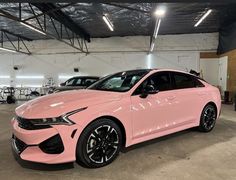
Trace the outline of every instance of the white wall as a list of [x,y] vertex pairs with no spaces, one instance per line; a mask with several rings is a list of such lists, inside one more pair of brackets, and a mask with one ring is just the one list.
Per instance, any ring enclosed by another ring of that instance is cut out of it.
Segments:
[[220,86],[222,91],[226,91],[227,89],[227,78],[228,78],[227,76],[228,72],[227,74],[228,66],[228,56],[224,56],[224,57],[219,58],[219,75],[218,79],[219,85]]
[[213,85],[218,86],[219,84],[219,58],[204,58],[200,59],[200,70],[202,74],[202,77],[208,82]]
[[223,56],[225,57],[217,58],[201,58],[200,61],[200,70],[202,74],[202,77],[208,82],[213,85],[218,86],[221,88],[221,92],[223,92],[227,90],[227,79],[228,61],[228,56]]
[[[58,84],[58,75],[97,75],[102,76],[111,73],[123,70],[141,68],[171,68],[183,70],[191,70],[189,69],[199,70],[199,51],[215,51],[218,43],[218,33],[211,33],[209,34],[174,35],[163,36],[159,36],[156,42],[156,46],[153,54],[147,55],[149,44],[149,37],[140,36],[136,37],[118,37],[99,39],[92,39],[92,42],[87,45],[91,53],[87,55],[80,53],[68,46],[55,40],[34,41],[29,44],[29,48],[33,54],[29,56],[17,53],[12,53],[0,52],[0,77],[4,75],[12,76],[10,79],[4,79],[0,78],[0,84],[25,85],[40,85],[49,77],[53,77]],[[45,79],[16,79],[18,75],[33,76],[44,75]],[[81,71],[78,73],[74,73],[72,69],[77,66]],[[14,72],[13,68],[15,65],[19,66],[19,70]]]

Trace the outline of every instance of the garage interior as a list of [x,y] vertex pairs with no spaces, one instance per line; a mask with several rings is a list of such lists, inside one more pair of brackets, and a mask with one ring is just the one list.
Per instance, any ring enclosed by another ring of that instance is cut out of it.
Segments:
[[[163,0],[159,3],[120,3],[116,2],[84,3],[0,3],[0,115],[1,119],[0,130],[0,179],[42,179],[159,179],[236,179],[236,42],[236,3],[228,1],[220,2],[206,1],[202,2],[194,1],[188,3]],[[189,72],[193,70],[199,73],[201,77],[211,84],[219,88],[222,98],[222,107],[221,114],[213,131],[209,133],[200,133],[192,129],[187,130],[133,146],[120,155],[113,163],[105,167],[97,169],[86,169],[76,164],[59,166],[50,166],[36,167],[32,165],[22,165],[12,157],[10,140],[12,135],[10,121],[15,114],[15,108],[25,102],[38,97],[33,92],[38,92],[40,96],[48,94],[50,89],[58,86],[69,78],[77,76],[97,76],[102,77],[117,72],[134,69],[150,69],[159,68],[175,69]],[[7,104],[7,97],[14,95],[15,103]]]

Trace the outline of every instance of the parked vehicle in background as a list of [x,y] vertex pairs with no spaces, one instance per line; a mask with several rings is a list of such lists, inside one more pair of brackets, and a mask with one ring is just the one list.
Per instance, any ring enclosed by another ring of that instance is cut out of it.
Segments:
[[60,84],[60,87],[57,87],[51,90],[50,91],[49,93],[65,91],[69,90],[80,89],[84,89],[91,85],[100,79],[98,78],[100,77],[94,76],[77,76],[72,78],[71,78],[66,81],[65,82]]

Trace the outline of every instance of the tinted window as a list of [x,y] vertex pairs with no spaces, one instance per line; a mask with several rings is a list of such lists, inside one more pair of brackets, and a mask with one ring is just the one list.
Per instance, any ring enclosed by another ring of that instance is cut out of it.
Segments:
[[152,82],[153,81],[155,89],[159,91],[164,91],[169,90],[171,89],[171,85],[169,73],[158,73],[154,75],[151,78]]
[[82,83],[82,79],[76,79],[74,85],[76,86],[80,86]]
[[75,81],[75,79],[68,79],[70,80],[66,81],[65,85],[68,86],[72,86]]
[[195,87],[205,87],[203,83],[201,82],[199,82],[201,81],[196,78],[194,78],[195,83]]
[[168,72],[161,72],[154,74],[149,77],[137,88],[133,94],[134,95],[136,95],[141,94],[146,85],[150,85],[154,86],[155,89],[159,91],[163,91],[170,90],[171,88],[171,84],[170,77]]
[[193,78],[189,75],[181,73],[173,73],[173,78],[175,86],[176,89],[191,88],[195,87],[195,84]]
[[85,85],[83,86],[89,86],[97,81],[97,79],[91,78],[87,78],[88,79],[85,79],[83,84]]

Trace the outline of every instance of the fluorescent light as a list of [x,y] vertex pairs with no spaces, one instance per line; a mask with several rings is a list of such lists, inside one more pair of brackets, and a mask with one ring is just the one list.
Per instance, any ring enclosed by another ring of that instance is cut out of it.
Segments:
[[11,77],[7,75],[0,75],[0,78],[3,79],[9,79]]
[[150,69],[151,69],[152,65],[152,54],[148,54],[147,57],[147,68]]
[[163,17],[164,16],[166,11],[165,10],[163,7],[159,8],[161,7],[157,8],[155,12],[154,11],[154,15],[158,17],[159,18]]
[[106,15],[103,15],[103,19],[104,21],[107,25],[111,31],[114,31],[114,26],[113,25]]
[[196,27],[209,15],[212,11],[210,8],[201,18],[194,26],[195,27]]
[[11,49],[0,47],[0,50],[2,50],[10,52],[14,52],[15,54],[16,51]]
[[161,20],[162,19],[158,19],[156,23],[158,23],[156,26],[155,24],[154,37],[156,39],[159,31]]
[[45,35],[47,34],[42,31],[30,25],[23,22],[21,22],[19,23],[35,31],[44,35]]
[[24,84],[17,84],[16,87],[33,87],[37,88],[38,87],[42,87],[42,85],[36,84],[33,85],[27,84],[22,85]]
[[154,48],[155,44],[153,41],[150,47],[150,52],[152,52]]
[[0,84],[0,87],[9,87],[11,85],[7,84]]
[[61,79],[68,79],[74,76],[70,75],[72,76],[68,75],[59,75],[58,78]]
[[44,79],[44,76],[16,76],[16,79]]

